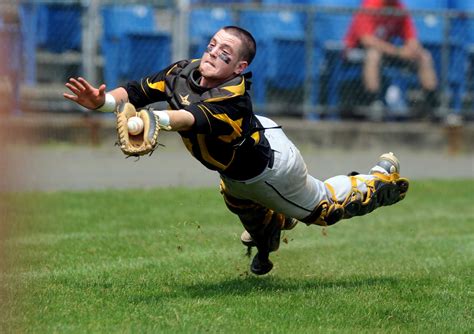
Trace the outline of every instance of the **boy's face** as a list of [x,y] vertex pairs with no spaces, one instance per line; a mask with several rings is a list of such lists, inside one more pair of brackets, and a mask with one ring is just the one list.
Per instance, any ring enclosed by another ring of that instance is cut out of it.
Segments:
[[199,70],[203,77],[209,80],[217,81],[222,80],[223,82],[230,78],[243,72],[248,65],[248,63],[240,59],[240,48],[243,46],[241,40],[237,37],[223,30],[219,30],[213,37],[208,45],[206,52],[203,54]]

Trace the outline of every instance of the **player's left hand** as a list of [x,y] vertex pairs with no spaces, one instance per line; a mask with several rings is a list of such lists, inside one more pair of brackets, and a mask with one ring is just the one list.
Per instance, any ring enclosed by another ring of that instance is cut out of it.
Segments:
[[[151,109],[142,109],[137,111],[133,105],[127,102],[119,105],[116,113],[117,119],[118,144],[123,153],[128,156],[141,156],[147,154],[151,155],[158,145],[158,135],[160,130],[159,119],[153,112]],[[131,117],[139,117],[143,122],[143,130],[139,133],[133,136],[129,131],[128,122]]]

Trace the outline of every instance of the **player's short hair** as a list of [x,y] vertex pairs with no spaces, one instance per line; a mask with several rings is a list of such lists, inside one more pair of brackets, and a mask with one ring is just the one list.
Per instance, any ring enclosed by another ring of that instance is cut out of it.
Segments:
[[251,33],[244,29],[236,26],[226,26],[221,29],[228,33],[233,35],[239,38],[242,42],[242,46],[240,51],[240,55],[243,60],[247,61],[249,65],[253,60],[255,56],[256,52],[256,42],[254,38]]

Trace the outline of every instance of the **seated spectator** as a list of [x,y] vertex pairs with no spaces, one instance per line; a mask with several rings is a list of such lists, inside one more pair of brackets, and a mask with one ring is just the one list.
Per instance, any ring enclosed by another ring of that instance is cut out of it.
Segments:
[[[379,95],[381,86],[380,69],[383,63],[387,62],[416,67],[419,80],[424,93],[424,101],[423,116],[438,105],[436,91],[438,83],[430,52],[425,50],[417,39],[416,30],[411,17],[405,7],[400,0],[363,0],[360,11],[355,14],[345,38],[345,44],[347,55],[353,48],[361,48],[365,50],[363,70],[363,81],[368,102],[373,106],[380,106]],[[392,42],[396,37],[403,41],[403,45],[397,45]]]

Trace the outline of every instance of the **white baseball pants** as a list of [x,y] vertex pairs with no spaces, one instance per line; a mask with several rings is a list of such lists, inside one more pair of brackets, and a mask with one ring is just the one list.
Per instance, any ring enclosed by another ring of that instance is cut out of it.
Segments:
[[[344,175],[334,176],[323,182],[308,174],[306,165],[298,149],[288,138],[280,128],[266,130],[265,135],[274,151],[274,161],[272,169],[267,167],[260,175],[252,179],[244,181],[238,181],[222,176],[226,193],[238,199],[251,200],[278,213],[301,220],[309,216],[317,207],[321,201],[326,200],[333,203],[333,196],[326,185],[333,188],[337,202],[342,202],[352,192],[352,186],[350,178]],[[265,117],[257,116],[262,124],[266,128],[277,126],[275,122]],[[367,191],[366,183],[358,180],[357,187],[364,195]],[[375,177],[371,175],[360,175],[360,179],[368,181]]]

